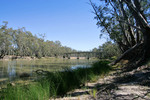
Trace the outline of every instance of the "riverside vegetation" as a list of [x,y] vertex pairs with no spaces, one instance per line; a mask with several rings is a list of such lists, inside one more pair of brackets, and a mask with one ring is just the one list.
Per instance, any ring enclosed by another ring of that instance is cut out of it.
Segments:
[[[143,85],[145,86],[150,84],[149,80],[149,76],[150,70],[148,65],[145,72],[141,70],[137,74],[137,68],[143,65],[149,61],[150,57],[149,53],[150,53],[150,21],[149,12],[150,8],[150,4],[149,0],[100,0],[100,3],[93,3],[92,0],[89,0],[92,7],[93,7],[95,18],[97,21],[97,25],[102,28],[102,33],[100,37],[106,32],[109,37],[119,49],[118,51],[114,49],[113,52],[118,55],[118,53],[120,50],[121,56],[117,59],[110,65],[114,65],[122,60],[126,60],[128,61],[124,68],[120,69],[124,72],[119,73],[118,77],[121,78],[111,84],[109,84],[107,88],[104,89],[107,91],[99,91],[98,93],[99,99],[106,97],[110,99],[119,98],[120,94],[116,95],[116,91],[111,88],[120,88],[123,84],[134,83],[134,85]],[[45,99],[54,98],[58,96],[64,96],[67,92],[79,87],[80,87],[90,80],[96,80],[96,76],[107,74],[112,68],[107,64],[110,62],[105,61],[101,61],[92,65],[92,67],[74,69],[74,70],[67,68],[62,71],[58,72],[49,72],[41,70],[38,70],[37,73],[40,77],[34,84],[24,85],[20,85],[14,86],[8,85],[8,88],[1,90],[1,98],[7,100],[25,99],[34,100],[41,100]],[[1,38],[0,45],[1,46],[0,53],[0,58],[2,58],[6,55],[10,55],[10,54],[22,56],[35,56],[39,58],[47,56],[56,56],[62,53],[58,50],[64,50],[60,44],[60,42],[53,43],[52,41],[44,41],[44,36],[38,39],[37,36],[34,36],[23,28],[22,29],[14,30],[11,28],[7,28],[7,24],[5,21],[5,25],[0,28],[0,40]],[[94,50],[102,51],[106,52],[104,57],[109,58],[116,55],[110,55],[114,53],[107,52],[104,50],[113,50],[109,48],[113,46],[108,42],[109,45],[107,46],[104,45]],[[136,95],[131,94],[133,98],[129,100],[134,100]],[[123,100],[125,96],[123,92],[122,98]],[[129,75],[127,77],[127,73],[122,73],[127,71]],[[124,75],[123,77],[119,77],[119,75]],[[103,46],[107,48],[103,50]],[[96,94],[96,90],[93,94],[94,95]],[[111,93],[115,95],[112,96],[111,97]],[[145,80],[143,77],[144,74]],[[68,49],[72,51],[72,49]]]
[[[76,88],[82,87],[85,83],[90,81],[94,81],[98,79],[98,76],[106,74],[111,70],[111,67],[107,65],[110,62],[106,61],[99,61],[101,62],[94,63],[91,67],[87,66],[86,68],[79,68],[75,69],[67,68],[63,69],[63,71],[55,71],[55,72],[40,70],[37,71],[38,80],[37,80],[31,84],[26,85],[25,83],[21,84],[15,84],[15,86],[12,84],[8,84],[7,87],[8,88],[0,89],[0,99],[9,100],[17,100],[15,99],[22,100],[36,100],[36,99],[40,100],[58,97],[58,96],[62,96],[66,95],[66,93]],[[24,57],[38,58],[57,57],[62,56],[64,53],[75,52],[76,50],[61,45],[60,41],[55,41],[55,42],[47,40],[47,42],[44,38],[44,34],[43,36],[33,36],[31,32],[25,30],[25,28],[21,28],[16,30],[7,27],[8,22],[4,22],[4,23],[5,24],[0,27],[0,47],[1,45],[0,54],[0,59],[9,58],[9,55],[16,58],[17,57],[23,58]],[[109,41],[109,42],[104,43],[102,47],[96,48],[95,48],[91,51],[96,52],[103,52],[102,58],[110,58],[113,56],[118,56],[119,52],[115,52],[119,50],[116,44]],[[42,66],[47,68],[47,64],[45,65],[44,66],[42,61]],[[31,62],[35,62],[32,59],[31,60]],[[28,70],[27,66],[26,65],[26,70]],[[2,67],[5,69],[8,69],[6,68]]]
[[109,61],[98,61],[100,62],[95,62],[91,67],[79,68],[75,69],[65,68],[64,70],[55,72],[50,72],[41,70],[37,70],[37,73],[39,77],[38,80],[35,81],[35,83],[27,85],[15,85],[17,86],[8,85],[6,89],[2,89],[1,92],[0,98],[6,100],[43,100],[51,98],[56,98],[54,97],[62,96],[66,95],[66,93],[76,88],[78,88],[85,84],[86,82],[93,81],[97,80],[97,79],[100,75],[104,75],[108,73],[112,68],[109,65],[108,67]]
[[64,53],[72,52],[73,51],[77,51],[65,46],[62,46],[60,41],[55,41],[45,40],[45,36],[44,34],[34,35],[29,31],[28,31],[23,27],[18,29],[8,28],[7,24],[9,23],[5,21],[4,20],[4,25],[1,25],[0,28],[0,59],[1,59],[5,58],[3,57],[7,55],[22,56],[20,57],[27,56],[40,58],[43,57],[53,57],[61,55]]

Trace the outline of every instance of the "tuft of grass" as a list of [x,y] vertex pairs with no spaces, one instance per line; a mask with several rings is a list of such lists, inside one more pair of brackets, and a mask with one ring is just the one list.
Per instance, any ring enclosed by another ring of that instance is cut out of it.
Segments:
[[[82,85],[83,85],[87,82],[92,81],[90,80],[94,81],[101,75],[106,75],[112,69],[108,64],[110,63],[107,61],[101,61],[94,63],[91,67],[79,68],[73,70],[69,68],[65,68],[63,71],[51,72],[47,72],[43,74],[42,73],[40,78],[39,76],[39,80],[34,84],[29,85],[25,86],[21,86],[9,87],[6,89],[4,94],[3,97],[5,100],[43,100],[51,98],[54,98],[58,96],[63,96],[68,92],[74,89],[78,88]],[[96,90],[93,90],[93,96],[97,95],[96,94]]]
[[44,82],[43,80],[43,84],[39,83],[38,82],[30,85],[26,85],[28,86],[24,85],[24,86],[18,85],[14,87],[13,86],[7,87],[5,91],[5,95],[3,95],[4,100],[30,100],[28,99],[33,100],[44,100],[49,99],[49,85],[51,85],[47,82]]
[[94,98],[95,99],[96,99],[96,95],[97,91],[98,90],[94,89],[88,93]]

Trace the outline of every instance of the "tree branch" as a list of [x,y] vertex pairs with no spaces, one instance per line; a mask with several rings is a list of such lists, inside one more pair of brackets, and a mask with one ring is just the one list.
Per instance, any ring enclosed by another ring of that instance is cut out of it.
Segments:
[[123,20],[118,20],[118,21],[126,24],[140,31],[142,31],[142,29],[131,24],[126,22]]
[[131,0],[124,0],[124,1],[127,5],[130,10],[138,23],[139,21],[141,25],[142,24],[141,26],[140,24],[141,28],[148,27],[150,26],[148,24],[144,17],[143,15],[142,17],[142,15],[139,10],[138,12],[132,3]]
[[139,43],[141,44],[136,44],[136,45],[129,49],[125,52],[115,61],[110,65],[114,65],[121,61],[121,60],[127,58],[125,57],[129,55],[129,53],[130,53],[141,46],[145,45],[143,44],[145,43]]

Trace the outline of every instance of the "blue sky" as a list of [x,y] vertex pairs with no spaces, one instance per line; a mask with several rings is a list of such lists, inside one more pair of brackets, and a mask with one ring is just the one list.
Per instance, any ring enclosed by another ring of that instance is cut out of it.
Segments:
[[86,2],[90,2],[87,0],[1,0],[0,13],[1,14],[0,19],[0,23],[2,23],[2,21],[8,21],[8,25],[9,27],[13,27],[15,29],[20,28],[25,26],[26,30],[31,31],[33,34],[44,33],[46,34],[46,40],[50,40],[54,41],[59,40],[62,44],[62,45],[70,47],[77,50],[88,51],[86,50],[91,50],[95,47],[97,47],[106,41],[104,40],[106,39],[99,39],[100,30],[96,25],[96,20],[94,20],[94,16],[96,16],[92,13],[92,7]]

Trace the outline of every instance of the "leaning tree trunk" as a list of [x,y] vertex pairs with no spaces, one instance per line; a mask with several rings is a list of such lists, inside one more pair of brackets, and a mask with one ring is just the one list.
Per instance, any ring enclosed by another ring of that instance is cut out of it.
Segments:
[[132,0],[125,0],[124,2],[126,3],[136,22],[137,23],[139,24],[141,31],[143,35],[143,39],[144,39],[143,43],[139,43],[141,44],[137,43],[136,45],[129,49],[120,56],[113,64],[115,64],[119,62],[119,61],[123,59],[127,59],[129,60],[129,64],[131,64],[135,67],[138,67],[146,63],[150,58],[150,27],[144,14],[141,10],[141,6],[137,5],[141,3],[140,2],[139,0],[135,0],[134,4],[133,2],[130,1]]
[[[98,21],[98,25],[103,26],[106,30],[109,35],[113,35],[115,29],[116,31],[116,35],[119,28],[121,33],[123,33],[121,42],[120,42],[118,38],[119,37],[111,38],[118,41],[115,42],[117,42],[123,54],[115,61],[111,64],[115,64],[119,62],[123,59],[127,60],[130,62],[127,64],[132,65],[128,67],[132,67],[132,66],[136,67],[140,66],[147,62],[150,58],[150,26],[147,20],[147,16],[142,9],[141,5],[140,5],[142,0],[105,0],[105,2],[107,6],[102,6],[98,7],[89,0],[94,10],[94,12]],[[111,18],[113,19],[107,18],[109,14],[108,13],[110,11],[110,15],[114,16]],[[111,24],[111,21],[115,21],[114,20],[119,22]],[[109,3],[111,8],[106,9],[108,5]],[[115,11],[113,15],[111,11]],[[113,27],[113,25],[115,25],[119,27]],[[107,13],[107,14],[105,14],[105,10]]]
[[150,27],[146,27],[145,30],[144,34],[143,32],[144,38],[144,43],[143,52],[144,50],[141,60],[136,64],[139,66],[140,66],[145,63],[150,59]]
[[136,45],[129,49],[125,52],[116,60],[111,64],[114,65],[121,61],[122,60],[127,60],[129,61],[128,64],[127,68],[132,69],[132,68],[136,68],[146,63],[150,60],[150,27],[146,27],[145,30],[144,34],[143,32],[144,38],[144,39],[143,43],[136,44]]

